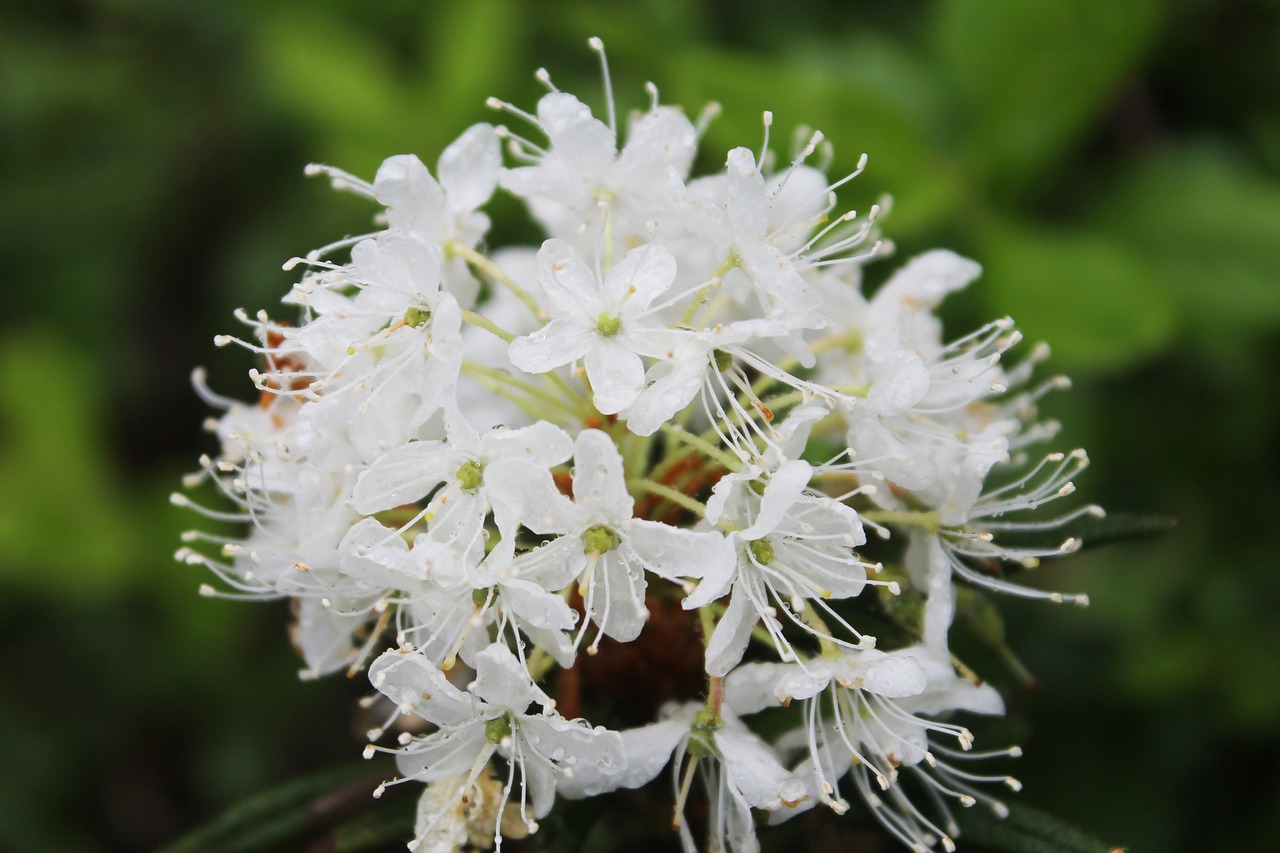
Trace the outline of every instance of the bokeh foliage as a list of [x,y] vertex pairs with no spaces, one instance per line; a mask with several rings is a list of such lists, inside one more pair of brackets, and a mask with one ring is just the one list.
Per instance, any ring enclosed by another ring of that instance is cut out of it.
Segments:
[[[416,152],[428,163],[469,122],[493,119],[482,103],[491,93],[529,107],[540,92],[529,72],[544,64],[560,86],[602,104],[587,34],[606,39],[623,108],[642,105],[644,79],[693,111],[712,98],[725,107],[704,141],[704,162],[714,168],[727,147],[760,144],[760,109],[774,110],[781,137],[804,121],[836,143],[835,174],[870,152],[870,170],[845,192],[862,207],[892,192],[885,228],[903,257],[943,244],[982,261],[986,275],[950,309],[955,328],[1009,313],[1032,340],[1047,339],[1078,387],[1047,405],[1067,423],[1062,446],[1086,445],[1096,463],[1079,486],[1107,507],[1176,516],[1178,529],[1163,538],[1089,552],[1041,572],[1049,586],[1091,591],[1088,612],[1005,600],[1010,640],[1042,686],[1009,692],[1027,802],[1138,850],[1280,849],[1280,576],[1274,539],[1280,445],[1280,4],[1266,0],[910,0],[898,3],[645,0],[629,4],[484,0],[469,2],[22,0],[0,6],[0,255],[5,261],[0,368],[0,739],[0,847],[17,850],[148,849],[263,787],[356,755],[355,682],[298,683],[279,605],[234,605],[197,598],[198,571],[169,561],[185,519],[164,498],[211,440],[198,431],[207,412],[188,389],[190,366],[209,363],[214,387],[243,395],[248,361],[210,347],[213,333],[233,330],[232,307],[270,307],[291,281],[278,267],[286,257],[368,226],[369,207],[300,176],[304,163],[321,160],[369,176],[389,153]],[[494,210],[502,234],[532,237],[508,199]]]

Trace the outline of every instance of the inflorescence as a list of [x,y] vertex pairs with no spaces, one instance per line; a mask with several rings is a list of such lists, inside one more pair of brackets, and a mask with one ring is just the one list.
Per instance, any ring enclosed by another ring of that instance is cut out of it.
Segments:
[[[1031,454],[1056,428],[1037,416],[1037,400],[1065,380],[1031,381],[1044,347],[1010,360],[1021,336],[1005,318],[946,343],[935,308],[980,275],[978,264],[942,249],[913,258],[869,297],[861,287],[862,267],[892,250],[878,229],[883,203],[862,216],[839,207],[836,193],[865,167],[832,182],[814,162],[831,160],[822,133],[805,133],[780,165],[766,135],[760,153],[735,147],[718,174],[689,176],[712,106],[695,123],[649,88],[649,108],[632,114],[622,142],[601,43],[592,39],[606,77],[607,121],[538,72],[548,90],[533,113],[490,99],[517,128],[475,124],[444,150],[433,173],[412,154],[386,159],[371,183],[327,166],[307,170],[380,206],[379,231],[339,241],[288,263],[304,272],[284,299],[294,323],[240,313],[249,333],[216,339],[256,353],[256,403],[229,402],[196,385],[224,413],[211,425],[222,446],[187,483],[221,493],[222,508],[178,494],[174,502],[248,529],[234,538],[192,531],[178,557],[218,576],[205,595],[294,602],[294,638],[311,676],[366,670],[384,711],[365,753],[394,752],[402,781],[425,782],[412,849],[446,850],[532,834],[557,801],[641,786],[670,767],[675,827],[688,850],[696,845],[682,813],[697,777],[707,794],[709,848],[755,849],[756,809],[775,823],[817,805],[843,813],[856,799],[912,851],[954,850],[956,806],[1008,811],[992,790],[1019,784],[991,765],[1018,748],[978,753],[956,713],[1002,714],[1002,699],[948,650],[958,597],[986,590],[1085,604],[1085,596],[1044,592],[1008,579],[1005,572],[1075,551],[1079,540],[1051,536],[1096,506],[1040,519],[1035,510],[1071,493],[1085,453]],[[648,724],[614,731],[579,716],[593,701],[560,675],[645,637],[657,607],[666,623],[686,613],[703,700],[655,692]],[[499,188],[521,199],[548,237],[539,248],[489,246],[485,205]],[[751,727],[767,713],[787,714],[791,730],[767,743]]]

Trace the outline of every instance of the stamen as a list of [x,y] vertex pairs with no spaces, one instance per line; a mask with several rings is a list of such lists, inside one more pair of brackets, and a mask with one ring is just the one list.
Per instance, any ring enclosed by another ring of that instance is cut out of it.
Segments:
[[617,136],[616,110],[605,48],[601,39],[597,37],[588,38],[588,43],[592,50],[596,51],[600,57],[601,71],[607,110],[608,125],[616,140]]

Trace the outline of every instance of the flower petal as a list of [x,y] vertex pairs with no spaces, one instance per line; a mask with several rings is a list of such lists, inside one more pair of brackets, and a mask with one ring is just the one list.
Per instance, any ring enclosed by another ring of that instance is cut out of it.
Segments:
[[584,364],[594,392],[594,404],[601,413],[607,415],[616,414],[633,402],[644,388],[644,367],[641,358],[634,352],[616,343],[605,339],[585,356]]
[[718,622],[706,649],[706,671],[710,675],[723,677],[740,662],[750,639],[751,631],[759,620],[759,615],[749,601],[745,590],[736,588],[725,613]]
[[627,527],[626,544],[633,550],[645,569],[665,579],[674,581],[684,578],[718,577],[732,572],[736,559],[732,544],[718,531],[693,531],[650,520],[634,519]]
[[534,374],[540,374],[570,363],[591,352],[599,338],[594,331],[565,319],[556,319],[528,335],[515,338],[511,343],[508,353],[512,364],[519,369]]
[[472,211],[486,203],[494,191],[501,168],[500,142],[493,127],[485,122],[470,127],[441,153],[438,165],[439,181],[446,193],[449,206],[456,211]]
[[603,516],[618,524],[631,518],[635,501],[626,488],[622,458],[612,438],[599,429],[584,429],[577,437],[574,452],[573,492],[576,504],[587,509],[597,516]]

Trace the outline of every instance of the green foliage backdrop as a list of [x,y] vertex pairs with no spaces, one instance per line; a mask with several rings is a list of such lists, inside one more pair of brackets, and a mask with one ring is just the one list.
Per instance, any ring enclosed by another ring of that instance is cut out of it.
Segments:
[[[22,0],[0,6],[0,255],[4,260],[0,365],[0,848],[16,850],[149,850],[266,786],[357,756],[356,682],[299,683],[280,605],[236,605],[197,598],[199,571],[170,562],[184,520],[164,499],[199,452],[211,449],[187,373],[205,362],[216,388],[243,395],[248,361],[211,349],[212,334],[233,329],[232,307],[270,307],[290,282],[282,260],[367,224],[367,208],[301,176],[304,163],[321,160],[369,176],[385,155],[412,151],[428,162],[497,95],[528,106],[539,92],[530,72],[545,64],[561,86],[601,104],[588,34],[605,38],[622,104],[642,105],[644,79],[692,110],[715,98],[725,109],[706,137],[705,156],[759,140],[759,111],[772,108],[783,131],[807,121],[836,143],[836,173],[870,152],[870,170],[851,188],[860,208],[891,191],[894,209],[884,224],[903,257],[943,244],[983,262],[985,277],[951,309],[955,328],[1005,313],[1054,346],[1052,367],[1074,375],[1077,389],[1049,403],[1068,425],[1063,446],[1086,445],[1095,461],[1080,490],[1110,508],[1173,515],[1179,526],[1167,536],[1088,552],[1042,572],[1055,588],[1089,589],[1095,605],[1086,612],[1007,600],[1008,633],[1040,688],[1010,688],[1010,735],[1024,744],[1022,800],[1138,851],[1280,850],[1280,569],[1275,540],[1280,437],[1280,5],[1270,0],[910,0],[898,3],[645,0],[628,4],[480,0],[470,2]],[[497,228],[522,235],[514,203],[496,205]]]

